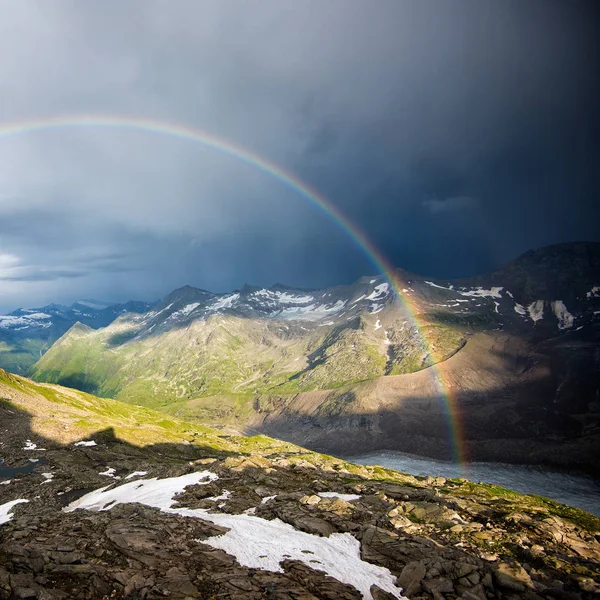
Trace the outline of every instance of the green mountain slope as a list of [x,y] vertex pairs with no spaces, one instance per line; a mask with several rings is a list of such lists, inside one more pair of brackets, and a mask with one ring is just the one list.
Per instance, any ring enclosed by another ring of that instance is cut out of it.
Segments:
[[[423,341],[414,329],[403,327],[396,308],[390,308],[383,317],[391,323],[385,328],[389,339],[374,324],[380,320],[366,313],[346,322],[328,325],[244,318],[233,315],[215,315],[193,321],[185,326],[150,335],[141,335],[137,320],[122,320],[107,328],[96,331],[77,325],[55,344],[32,369],[34,379],[68,385],[105,396],[115,397],[130,402],[156,406],[188,398],[213,396],[222,394],[248,396],[263,393],[289,394],[316,389],[328,389],[387,374],[416,371],[429,363]],[[430,326],[441,356],[449,356],[463,344],[463,335],[444,326]]]

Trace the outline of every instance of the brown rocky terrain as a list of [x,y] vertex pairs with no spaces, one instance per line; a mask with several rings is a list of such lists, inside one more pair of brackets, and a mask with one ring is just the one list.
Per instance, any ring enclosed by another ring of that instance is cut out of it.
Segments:
[[[414,477],[378,467],[359,466],[264,437],[236,438],[177,421],[152,422],[153,412],[54,386],[44,386],[4,374],[0,380],[1,424],[0,508],[5,510],[0,527],[0,598],[74,599],[243,598],[301,599],[406,598],[435,599],[592,599],[600,594],[600,519],[558,503],[460,479]],[[142,415],[148,426],[134,424]]]

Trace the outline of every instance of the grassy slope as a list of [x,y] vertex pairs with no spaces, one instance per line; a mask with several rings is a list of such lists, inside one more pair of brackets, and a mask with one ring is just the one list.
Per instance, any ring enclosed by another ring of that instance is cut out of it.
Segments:
[[[383,467],[357,465],[265,436],[244,437],[224,435],[212,429],[171,417],[147,408],[127,404],[114,400],[98,398],[83,392],[55,385],[35,383],[25,378],[7,373],[0,368],[0,403],[10,410],[17,409],[32,422],[26,424],[34,433],[60,444],[67,444],[93,436],[110,428],[117,438],[139,447],[161,444],[179,445],[190,450],[196,447],[216,456],[224,454],[252,457],[253,461],[260,461],[260,457],[284,456],[291,465],[305,465],[309,463],[321,469],[340,471],[344,473],[346,482],[362,482],[366,479],[398,483],[415,487],[427,487],[427,479],[404,474]],[[508,513],[518,510],[532,514],[555,515],[573,522],[591,532],[600,532],[600,519],[583,511],[537,496],[520,494],[495,485],[477,484],[461,479],[447,480],[440,493],[453,497],[461,497],[495,503]]]
[[[31,374],[37,380],[72,386],[97,394],[157,408],[193,398],[222,396],[237,397],[243,402],[257,394],[291,394],[318,389],[331,389],[384,375],[413,372],[431,364],[431,357],[416,331],[403,327],[399,320],[388,327],[391,343],[386,345],[382,330],[376,331],[371,322],[362,318],[341,327],[305,327],[297,324],[216,316],[204,321],[196,321],[186,327],[135,340],[135,323],[118,323],[106,329],[95,331],[80,327],[75,328],[58,341],[34,367]],[[438,356],[445,358],[460,348],[463,338],[459,332],[432,324],[429,329]]]
[[38,339],[23,339],[21,340],[0,340],[0,367],[4,368],[12,372],[25,373],[43,354],[48,349],[51,344],[46,340]]

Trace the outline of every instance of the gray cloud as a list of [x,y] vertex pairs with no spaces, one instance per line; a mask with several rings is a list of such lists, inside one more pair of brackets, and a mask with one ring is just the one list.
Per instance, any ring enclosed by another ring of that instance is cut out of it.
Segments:
[[[81,2],[74,0],[40,0],[23,3],[0,2],[0,124],[53,115],[95,113],[140,116],[199,128],[248,148],[300,175],[361,226],[397,264],[434,275],[461,273],[488,267],[531,246],[580,237],[593,238],[594,210],[589,190],[596,188],[598,65],[595,34],[598,20],[594,3],[545,0],[495,2],[464,0],[454,2],[381,0],[376,3],[335,0],[323,2],[152,0]],[[16,256],[23,273],[78,273],[78,277],[7,279],[0,290],[0,309],[93,295],[118,300],[159,296],[186,282],[213,289],[230,289],[248,281],[264,284],[281,281],[308,287],[349,281],[374,267],[323,213],[265,173],[200,145],[144,132],[90,127],[47,131],[0,138],[0,254]],[[451,232],[432,226],[432,214],[467,213],[469,198],[479,198],[476,223],[456,224]],[[410,251],[428,236],[445,239],[447,249],[435,255]]]
[[455,212],[471,211],[479,207],[480,203],[478,199],[467,196],[455,196],[443,199],[431,198],[423,200],[422,205],[426,210],[435,215],[442,213]]

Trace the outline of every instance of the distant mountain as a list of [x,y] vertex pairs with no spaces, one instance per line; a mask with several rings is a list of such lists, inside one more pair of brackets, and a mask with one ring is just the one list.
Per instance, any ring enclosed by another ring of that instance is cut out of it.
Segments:
[[51,304],[38,308],[20,308],[6,315],[0,315],[0,367],[16,373],[24,373],[53,343],[76,323],[80,322],[92,328],[106,327],[119,316],[125,313],[143,313],[149,309],[150,303],[134,301],[118,304],[93,300],[79,300],[70,306]]
[[[600,446],[600,356],[597,349],[600,338],[600,244],[566,244],[530,252],[495,273],[466,280],[436,280],[398,271],[401,287],[400,298],[382,276],[361,278],[355,284],[311,291],[275,286],[267,289],[249,286],[222,295],[186,286],[175,291],[144,314],[125,314],[104,328],[75,327],[61,337],[31,370],[35,379],[68,385],[100,395],[146,405],[209,424],[263,431],[319,449],[346,453],[387,447],[448,457],[447,409],[441,395],[451,389],[473,455],[488,458],[521,461],[525,455],[535,462],[588,461],[579,441],[569,450],[548,446],[547,439],[564,440],[567,435]],[[438,361],[445,364],[438,372],[428,368]]]

